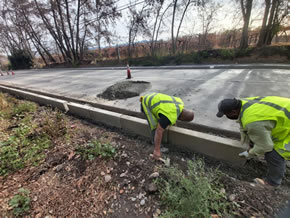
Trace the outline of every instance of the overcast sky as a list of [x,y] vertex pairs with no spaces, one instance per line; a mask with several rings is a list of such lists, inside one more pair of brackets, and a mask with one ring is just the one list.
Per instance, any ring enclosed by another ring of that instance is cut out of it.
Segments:
[[[215,16],[215,20],[212,25],[211,32],[220,32],[226,30],[226,29],[241,28],[243,23],[241,19],[241,11],[239,7],[239,1],[231,0],[213,0],[216,4],[220,4],[222,5],[217,12],[217,16]],[[202,30],[202,22],[198,14],[196,7],[193,7],[188,10],[180,31],[180,36],[188,34],[199,34]],[[126,23],[128,19],[128,9],[120,11],[122,12],[122,18],[118,20],[116,26],[112,30],[116,36],[113,45],[117,44],[128,43],[128,30],[126,26]],[[253,2],[253,7],[251,19],[252,21],[252,27],[257,25],[261,25],[261,17],[263,13],[261,13],[263,9],[261,6],[262,0],[257,0]],[[171,16],[167,16],[167,19],[165,20],[166,28],[164,26],[159,39],[170,39]],[[118,0],[117,3],[117,8],[121,9],[129,5],[130,0]],[[132,4],[143,2],[143,0],[131,0]],[[150,38],[144,38],[140,35],[137,39],[137,41],[143,40],[147,40]],[[178,17],[182,16],[180,11],[177,15],[177,21],[179,21]],[[141,7],[143,3],[136,5],[137,9]],[[165,0],[166,5],[173,0]],[[149,23],[153,26],[153,20]],[[177,30],[177,23],[175,28]]]

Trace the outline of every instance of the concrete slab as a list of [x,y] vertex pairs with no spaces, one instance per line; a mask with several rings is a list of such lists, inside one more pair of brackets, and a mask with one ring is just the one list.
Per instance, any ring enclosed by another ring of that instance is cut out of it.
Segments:
[[0,91],[7,92],[14,95],[22,98],[28,100],[35,102],[41,105],[49,106],[55,108],[57,108],[62,111],[67,112],[68,110],[67,102],[65,101],[54,98],[49,97],[32,93],[18,90],[2,86],[0,86]]
[[113,127],[121,128],[121,124],[120,120],[121,114],[100,109],[89,106],[76,103],[68,103],[69,113],[76,116],[89,120],[97,124],[100,123]]
[[228,162],[235,165],[242,165],[246,162],[246,158],[241,158],[237,155],[246,149],[240,145],[239,141],[229,139],[211,135],[181,128],[173,126],[169,128],[168,135],[168,143],[178,147],[178,149],[201,153],[208,156]]

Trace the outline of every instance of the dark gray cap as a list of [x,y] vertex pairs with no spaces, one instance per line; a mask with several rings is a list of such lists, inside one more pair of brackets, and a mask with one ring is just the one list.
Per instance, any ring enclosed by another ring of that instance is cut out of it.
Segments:
[[216,115],[217,117],[221,117],[226,113],[236,109],[239,108],[240,102],[240,101],[234,98],[232,99],[223,99],[218,105],[218,113]]

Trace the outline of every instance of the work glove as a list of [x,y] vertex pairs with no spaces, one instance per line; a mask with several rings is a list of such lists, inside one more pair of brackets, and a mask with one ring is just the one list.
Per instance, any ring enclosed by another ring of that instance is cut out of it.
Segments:
[[245,151],[238,154],[240,155],[238,156],[242,157],[249,158],[249,154],[248,151]]

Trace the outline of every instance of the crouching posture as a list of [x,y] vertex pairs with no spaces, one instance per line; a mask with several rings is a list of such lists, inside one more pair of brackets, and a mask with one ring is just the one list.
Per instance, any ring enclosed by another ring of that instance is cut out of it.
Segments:
[[285,160],[290,160],[290,99],[281,97],[271,96],[266,97],[252,97],[239,100],[235,99],[224,99],[219,103],[217,117],[221,117],[225,114],[228,119],[238,120],[241,128],[241,133],[242,143],[246,142],[247,144],[251,145],[248,150],[239,154],[241,157],[250,158],[256,155],[259,156],[264,155],[268,167],[268,171],[265,180],[258,178],[254,179],[256,183],[270,187],[275,187],[280,185],[285,174],[286,162]]
[[179,120],[184,121],[192,121],[194,117],[194,112],[184,109],[184,104],[182,100],[178,97],[170,96],[165,94],[159,93],[153,93],[145,96],[140,97],[141,106],[141,110],[146,116],[148,122],[151,129],[152,135],[152,140],[155,146],[153,154],[153,157],[158,160],[161,156],[160,147],[164,131],[168,126],[173,125]]

